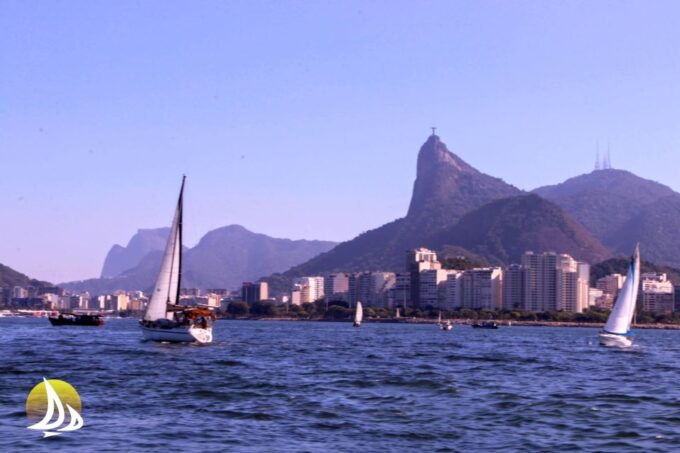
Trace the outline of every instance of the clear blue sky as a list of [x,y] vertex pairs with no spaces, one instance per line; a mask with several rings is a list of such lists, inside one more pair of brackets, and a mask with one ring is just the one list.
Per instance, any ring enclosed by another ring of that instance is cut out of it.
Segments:
[[208,230],[232,223],[278,237],[343,240],[405,214],[415,173],[416,152],[434,124],[448,147],[477,168],[527,190],[592,170],[597,142],[611,142],[613,164],[680,189],[677,172],[680,161],[680,27],[680,3],[648,1],[428,1],[60,1],[0,1],[0,261],[30,275],[56,282],[97,276],[107,249],[114,243],[125,244],[136,229],[168,225],[182,172],[187,174],[186,237],[190,247]]

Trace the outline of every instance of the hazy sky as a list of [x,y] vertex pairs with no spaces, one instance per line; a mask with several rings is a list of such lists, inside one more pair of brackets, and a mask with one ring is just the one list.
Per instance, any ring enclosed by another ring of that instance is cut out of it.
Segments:
[[113,243],[125,244],[137,229],[169,225],[182,172],[187,174],[185,236],[190,247],[208,230],[233,223],[277,237],[343,240],[405,214],[415,173],[416,154],[433,124],[450,149],[476,167],[526,190],[592,170],[597,142],[611,144],[613,164],[679,189],[680,139],[680,35],[678,2],[480,1],[294,1],[0,1],[0,262],[30,275],[55,282],[98,276],[106,252]]

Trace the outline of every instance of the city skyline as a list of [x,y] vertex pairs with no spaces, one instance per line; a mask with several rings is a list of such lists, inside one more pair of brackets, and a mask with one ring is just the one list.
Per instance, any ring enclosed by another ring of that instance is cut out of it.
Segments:
[[[0,95],[5,101],[0,117],[3,170],[0,191],[5,216],[0,261],[33,277],[58,282],[98,276],[106,252],[115,243],[124,244],[138,228],[166,227],[180,176],[187,173],[187,244],[192,245],[208,230],[234,223],[278,238],[344,240],[405,215],[413,182],[417,150],[433,125],[450,149],[473,166],[526,190],[592,171],[598,144],[602,153],[609,142],[613,165],[679,189],[674,173],[680,136],[673,124],[680,111],[675,81],[680,73],[680,61],[672,46],[678,36],[671,18],[680,7],[668,1],[647,5],[609,1],[588,5],[529,2],[511,7],[496,3],[367,4],[318,5],[207,3],[187,9],[181,2],[90,4],[64,10],[55,2],[43,2],[40,9],[23,2],[5,2],[1,18],[0,63],[11,70],[0,73]],[[317,214],[306,216],[289,215],[302,204],[319,206]]]

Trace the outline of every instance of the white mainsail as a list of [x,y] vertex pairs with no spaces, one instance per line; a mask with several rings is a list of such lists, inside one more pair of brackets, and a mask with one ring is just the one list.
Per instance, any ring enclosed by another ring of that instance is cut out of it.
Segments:
[[363,317],[363,312],[362,305],[360,301],[358,301],[356,307],[355,317],[354,322],[359,325],[362,321]]
[[627,334],[630,328],[636,307],[640,277],[640,254],[638,245],[631,259],[630,265],[626,279],[621,290],[611,313],[604,328],[605,332],[613,334]]
[[167,305],[174,305],[178,302],[181,274],[182,232],[182,216],[184,183],[185,179],[183,176],[179,198],[158,276],[156,282],[154,290],[147,307],[143,319],[147,321],[155,321],[162,318],[173,319],[172,313],[167,311]]

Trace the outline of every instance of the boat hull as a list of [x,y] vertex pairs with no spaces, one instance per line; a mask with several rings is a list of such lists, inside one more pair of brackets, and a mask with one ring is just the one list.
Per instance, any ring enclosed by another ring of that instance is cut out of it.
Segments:
[[99,317],[92,316],[69,318],[62,318],[50,316],[48,318],[50,323],[54,326],[82,326],[99,327],[104,325],[104,320]]
[[146,340],[154,341],[180,343],[191,343],[196,342],[205,344],[212,342],[212,328],[202,328],[182,326],[167,328],[148,327],[140,326],[143,334]]
[[599,332],[599,341],[602,346],[609,347],[613,347],[624,348],[631,347],[633,344],[632,338],[628,336],[615,334],[611,334],[606,332]]
[[361,322],[356,322],[356,320],[353,324],[353,327],[361,327]]
[[440,326],[441,330],[447,331],[451,331],[453,328],[453,326],[451,325],[442,325]]

